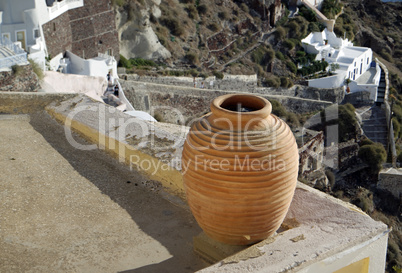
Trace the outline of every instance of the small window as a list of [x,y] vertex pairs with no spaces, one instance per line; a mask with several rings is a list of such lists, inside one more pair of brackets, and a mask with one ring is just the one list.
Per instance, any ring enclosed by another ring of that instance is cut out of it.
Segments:
[[107,54],[105,55],[112,56],[113,56],[113,50],[112,49],[108,49],[105,53]]
[[10,39],[10,33],[4,33],[3,32],[2,37],[9,39]]
[[35,29],[33,30],[34,36],[35,39],[40,37],[40,33],[39,29]]
[[53,31],[56,31],[56,25],[57,24],[53,23]]

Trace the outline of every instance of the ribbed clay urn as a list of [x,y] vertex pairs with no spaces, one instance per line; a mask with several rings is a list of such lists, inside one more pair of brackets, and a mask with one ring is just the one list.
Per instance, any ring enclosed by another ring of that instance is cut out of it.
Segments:
[[224,243],[234,245],[248,245],[265,239],[277,231],[285,217],[293,197],[297,181],[299,156],[296,141],[290,129],[286,123],[271,113],[272,108],[269,101],[259,96],[241,94],[231,95],[218,96],[211,104],[211,113],[202,117],[192,125],[183,148],[182,165],[184,184],[188,203],[195,218],[202,229],[209,237]]

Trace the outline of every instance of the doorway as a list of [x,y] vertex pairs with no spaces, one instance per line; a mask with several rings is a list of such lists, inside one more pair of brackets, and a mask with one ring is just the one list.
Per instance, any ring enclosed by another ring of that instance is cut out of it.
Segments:
[[23,31],[17,31],[16,34],[16,40],[17,42],[21,42],[22,49],[23,48],[26,52],[26,39],[25,30],[21,30]]

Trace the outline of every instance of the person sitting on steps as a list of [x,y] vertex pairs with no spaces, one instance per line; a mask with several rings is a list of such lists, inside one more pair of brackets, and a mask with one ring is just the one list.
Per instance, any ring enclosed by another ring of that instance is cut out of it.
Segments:
[[117,98],[119,95],[119,88],[117,84],[116,84],[114,88],[114,94]]

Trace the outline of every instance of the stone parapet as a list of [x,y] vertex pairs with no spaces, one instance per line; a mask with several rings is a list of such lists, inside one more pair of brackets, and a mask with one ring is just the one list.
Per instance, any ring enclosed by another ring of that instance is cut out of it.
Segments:
[[[235,89],[228,91],[222,90],[204,89],[189,87],[166,85],[133,81],[128,81],[120,80],[120,83],[125,91],[127,98],[131,102],[135,109],[150,112],[152,116],[157,113],[163,117],[163,121],[176,124],[187,124],[188,121],[209,112],[209,106],[214,97],[231,93],[251,93],[243,90]],[[297,113],[302,113],[311,112],[323,109],[332,104],[330,102],[283,96],[252,92],[261,96],[269,100],[272,99],[279,101],[289,111]]]

